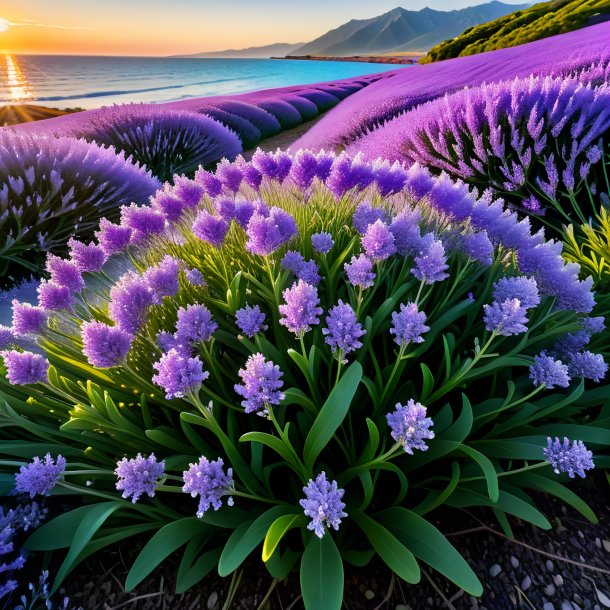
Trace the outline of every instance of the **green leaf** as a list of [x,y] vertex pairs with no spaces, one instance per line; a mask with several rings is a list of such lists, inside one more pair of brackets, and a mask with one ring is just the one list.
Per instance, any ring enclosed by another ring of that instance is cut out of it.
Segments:
[[443,440],[449,440],[459,442],[463,442],[471,431],[473,423],[473,414],[472,407],[466,395],[462,393],[462,410],[460,416],[443,436]]
[[196,553],[200,550],[201,541],[198,539],[189,541],[182,558],[176,576],[176,593],[179,594],[183,593],[194,586],[210,573],[217,564],[221,553],[221,548],[214,549],[206,552],[195,560]]
[[428,521],[415,513],[400,507],[393,507],[376,515],[416,557],[423,561],[470,594],[479,597],[483,592],[482,584],[463,557],[450,543],[441,532]]
[[276,506],[271,508],[258,517],[254,522],[242,524],[239,528],[237,528],[229,538],[225,545],[218,564],[218,572],[221,577],[227,576],[236,570],[245,560],[250,554],[263,540],[272,523],[279,517],[287,513],[290,509],[285,506]]
[[330,534],[326,532],[320,540],[317,536],[312,535],[306,547],[301,560],[300,581],[305,610],[340,610],[342,606],[344,583],[344,574],[342,560],[338,550]]
[[273,522],[269,528],[265,537],[263,545],[262,558],[263,562],[267,562],[271,557],[282,539],[290,529],[304,525],[306,521],[304,515],[302,514],[290,514],[279,517]]
[[346,416],[362,376],[362,366],[357,362],[353,362],[346,371],[325,402],[306,439],[304,446],[304,457],[307,470],[311,470],[316,459],[322,450],[328,443]]
[[419,567],[415,558],[409,549],[385,527],[375,520],[361,512],[356,511],[352,513],[352,517],[366,536],[379,556],[394,573],[407,582],[414,584],[420,581],[421,575]]
[[260,443],[269,447],[284,459],[289,464],[298,469],[298,464],[295,463],[294,456],[284,442],[279,438],[270,434],[261,432],[249,432],[244,434],[239,438],[240,442],[245,442]]
[[69,572],[74,568],[81,553],[85,547],[106,521],[114,512],[120,508],[125,506],[125,502],[115,501],[95,504],[87,513],[83,513],[76,529],[68,552],[56,574],[51,593],[55,593]]
[[379,446],[380,438],[380,434],[377,426],[371,419],[367,418],[366,422],[369,434],[368,435],[368,440],[362,455],[361,461],[364,462],[370,461],[374,456]]
[[422,362],[420,366],[422,372],[423,380],[423,385],[421,395],[422,402],[431,392],[434,386],[434,377],[428,366]]
[[204,526],[200,520],[194,517],[188,517],[168,524],[161,528],[147,543],[142,549],[133,564],[126,578],[125,589],[130,592],[141,582],[167,557],[199,533]]
[[484,455],[471,447],[465,445],[461,445],[460,450],[477,462],[482,471],[486,479],[489,497],[492,502],[496,502],[499,496],[498,477],[493,463]]

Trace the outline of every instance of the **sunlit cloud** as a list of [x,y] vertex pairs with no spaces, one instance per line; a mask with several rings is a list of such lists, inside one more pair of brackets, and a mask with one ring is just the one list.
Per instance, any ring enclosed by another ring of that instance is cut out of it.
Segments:
[[70,26],[58,24],[39,23],[32,20],[24,20],[12,22],[0,17],[0,32],[6,31],[11,27],[36,27],[57,29],[80,30],[96,30],[96,28],[81,26]]

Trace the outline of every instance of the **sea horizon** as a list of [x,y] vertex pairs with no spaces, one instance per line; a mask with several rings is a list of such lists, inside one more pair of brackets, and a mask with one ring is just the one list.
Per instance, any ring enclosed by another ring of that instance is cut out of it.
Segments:
[[13,104],[30,104],[58,108],[80,108],[89,109],[121,103],[161,103],[200,97],[245,93],[256,90],[337,80],[393,70],[409,66],[340,61],[290,60],[243,58],[201,58],[140,56],[62,55],[7,55],[0,59],[0,105]]

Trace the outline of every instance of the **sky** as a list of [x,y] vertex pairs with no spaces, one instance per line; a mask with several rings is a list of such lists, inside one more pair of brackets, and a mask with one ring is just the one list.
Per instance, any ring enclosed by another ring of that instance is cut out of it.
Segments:
[[[399,6],[415,11],[426,6],[441,10],[449,10],[482,3],[477,0],[345,0],[11,0],[1,0],[0,5],[0,53],[29,54],[116,55],[162,56],[258,46],[278,42],[307,42],[352,19],[370,18]],[[507,3],[518,4],[524,0],[502,0]]]

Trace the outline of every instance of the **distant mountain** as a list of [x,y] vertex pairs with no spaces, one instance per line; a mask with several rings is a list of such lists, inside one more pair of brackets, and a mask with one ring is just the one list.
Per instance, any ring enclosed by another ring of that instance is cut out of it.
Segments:
[[574,30],[610,19],[610,0],[554,0],[540,3],[523,10],[518,10],[508,15],[465,31],[459,36],[446,41],[431,49],[422,62],[426,63],[519,45]]
[[268,58],[274,56],[283,56],[291,54],[304,44],[302,42],[293,44],[287,43],[278,43],[256,47],[251,47],[243,49],[232,49],[214,52],[205,52],[187,55],[177,55],[171,57],[184,58]]
[[419,51],[427,51],[441,41],[458,36],[466,29],[499,18],[519,9],[526,9],[531,4],[515,5],[506,4],[495,0],[488,3],[457,10],[443,11],[426,8],[414,12],[399,7],[374,18],[362,20],[353,20],[292,51],[290,55],[343,56]]

